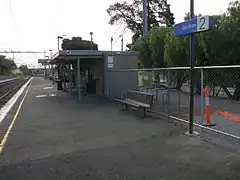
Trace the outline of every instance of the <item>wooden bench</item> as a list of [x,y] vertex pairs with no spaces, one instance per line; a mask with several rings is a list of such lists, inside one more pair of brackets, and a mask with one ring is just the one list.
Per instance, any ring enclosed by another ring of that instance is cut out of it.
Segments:
[[142,92],[130,90],[128,90],[125,98],[123,99],[114,99],[118,102],[125,104],[125,109],[127,109],[129,105],[130,106],[135,107],[143,110],[144,112],[144,116],[146,116],[146,109],[152,108],[151,107],[153,103],[153,94]]

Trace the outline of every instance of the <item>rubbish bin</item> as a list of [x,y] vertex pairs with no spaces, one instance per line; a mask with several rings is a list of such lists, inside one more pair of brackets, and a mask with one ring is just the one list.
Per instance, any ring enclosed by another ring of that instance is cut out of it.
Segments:
[[63,90],[62,82],[63,81],[58,79],[57,82],[57,89],[59,90]]

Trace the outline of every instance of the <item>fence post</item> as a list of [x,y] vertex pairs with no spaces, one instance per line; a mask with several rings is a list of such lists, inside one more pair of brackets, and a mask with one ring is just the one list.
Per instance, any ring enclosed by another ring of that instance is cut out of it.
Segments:
[[180,100],[181,102],[180,93],[177,89],[178,99],[178,111],[182,110],[181,109],[180,105],[181,106]]
[[200,69],[201,73],[201,121],[203,125],[204,119],[204,73],[202,68]]
[[155,96],[156,100],[155,100],[157,105],[158,103],[159,105],[158,100],[158,90],[155,86],[154,91],[155,89]]
[[167,82],[168,86],[167,89],[168,87],[167,98],[167,108],[168,110],[167,109],[168,113],[168,117],[170,117],[170,103],[171,105],[170,100],[170,90],[169,92],[170,84],[170,70],[168,70],[168,84]]

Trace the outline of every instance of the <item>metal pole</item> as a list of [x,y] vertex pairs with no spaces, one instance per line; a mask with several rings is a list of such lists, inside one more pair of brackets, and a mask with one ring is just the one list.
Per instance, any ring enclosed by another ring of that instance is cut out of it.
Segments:
[[112,51],[112,47],[113,41],[113,37],[111,37],[111,53]]
[[55,79],[55,73],[54,66],[53,62],[51,62],[52,72],[52,80],[53,86],[55,82],[54,83]]
[[[46,80],[46,64],[44,64],[44,73],[45,71],[44,77]],[[44,51],[44,58],[46,58],[46,51]]]
[[201,69],[201,121],[203,125],[204,119],[204,76],[203,69]]
[[77,78],[78,84],[77,82],[78,94],[78,99],[80,102],[81,98],[81,84],[80,69],[80,59],[78,56],[77,61]]
[[72,77],[71,64],[69,60],[68,63],[68,68],[69,82],[69,93],[71,97],[72,94]]
[[91,35],[91,50],[93,50],[93,40]]
[[[50,62],[49,67],[49,71],[51,67],[52,78],[52,82],[54,85],[54,80],[53,79],[54,75],[54,71],[52,59],[52,50],[49,50],[50,54],[49,55],[51,61],[48,62]],[[51,65],[50,66],[50,64],[51,64]],[[49,73],[50,75],[50,72]]]
[[59,43],[59,37],[57,37],[57,39],[58,51],[60,50]]
[[60,80],[60,66],[62,65],[58,64],[57,65],[57,80]]
[[62,67],[63,67],[63,78],[64,92],[68,91],[66,89],[66,75],[65,77],[66,71],[66,65],[64,63]]
[[121,45],[121,51],[123,51],[123,36],[122,34]]
[[156,104],[158,104],[159,100],[158,102],[159,97],[158,92],[159,94],[158,89],[154,88],[155,89],[156,97]]
[[148,0],[143,0],[143,37],[146,33],[147,35],[148,29]]
[[170,107],[171,103],[170,102],[170,84],[171,84],[170,80],[171,82],[170,77],[170,70],[168,70],[168,85],[167,89],[168,87],[167,94],[167,107],[168,115],[168,119],[170,119]]
[[45,73],[44,78],[47,79],[47,65],[46,64],[44,65]]
[[93,37],[93,32],[90,32],[91,40],[91,50],[93,50],[93,42],[92,35]]
[[[189,134],[192,134],[193,132],[193,127],[194,109],[194,84],[193,80],[194,72],[195,54],[195,37],[193,33],[191,36],[190,34],[190,104],[189,121]],[[190,0],[190,18],[193,19],[194,17],[194,0]]]

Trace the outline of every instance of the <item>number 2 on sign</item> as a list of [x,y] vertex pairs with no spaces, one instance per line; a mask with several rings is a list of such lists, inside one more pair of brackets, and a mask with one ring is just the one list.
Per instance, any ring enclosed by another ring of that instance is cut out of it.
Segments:
[[202,16],[204,17],[199,17],[197,20],[197,30],[198,32],[205,31],[209,29],[209,16]]
[[200,20],[200,30],[205,30],[205,25],[204,27],[205,24],[205,20],[206,22],[205,17],[201,17]]

